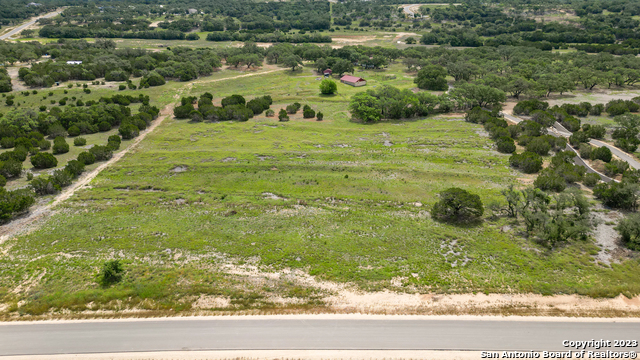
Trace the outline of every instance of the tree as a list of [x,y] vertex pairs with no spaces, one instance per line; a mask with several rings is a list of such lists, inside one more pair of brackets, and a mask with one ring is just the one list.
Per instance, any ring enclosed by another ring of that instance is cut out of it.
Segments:
[[50,153],[41,152],[31,156],[30,161],[34,168],[39,169],[44,169],[56,167],[58,163],[57,159]]
[[112,260],[105,262],[98,276],[98,283],[103,287],[107,287],[112,285],[121,281],[124,273],[124,269],[122,265],[119,260]]
[[370,95],[365,92],[361,92],[354,95],[351,100],[349,108],[353,117],[361,120],[366,123],[371,123],[376,122],[380,120],[382,116],[381,106],[380,101],[376,98]]
[[320,84],[320,89],[321,93],[325,95],[329,95],[334,94],[337,90],[337,85],[335,81],[328,79],[324,79]]
[[634,250],[640,250],[640,214],[629,214],[626,218],[622,219],[619,223],[615,228],[621,236],[622,240],[627,247]]
[[496,89],[488,86],[466,83],[458,86],[452,91],[452,95],[460,99],[459,102],[464,106],[469,107],[478,106],[482,107],[499,105],[506,100],[506,95],[502,90]]
[[505,136],[498,138],[496,141],[497,148],[499,152],[504,153],[511,153],[515,152],[516,148],[514,140],[510,137]]
[[448,89],[447,82],[445,78],[447,74],[446,70],[442,66],[434,65],[429,65],[421,69],[414,80],[418,87],[422,89],[437,91],[444,91]]
[[278,117],[279,119],[279,121],[284,122],[291,120],[290,119],[288,115],[286,110],[284,109],[280,109]]
[[291,68],[293,72],[294,71],[299,67],[301,68],[303,64],[301,57],[297,55],[290,54],[288,55],[287,55],[283,58],[282,59],[280,63],[285,66]]
[[333,72],[339,74],[337,75],[341,76],[345,73],[353,73],[354,69],[353,64],[349,61],[345,59],[339,59],[333,66]]
[[406,44],[415,44],[417,42],[415,38],[411,37],[409,37],[405,40]]
[[638,185],[626,181],[620,183],[614,182],[597,184],[593,190],[594,195],[599,199],[603,201],[604,205],[616,208],[627,210],[636,211],[638,206]]
[[483,204],[478,195],[472,194],[465,190],[458,188],[450,188],[438,194],[440,195],[440,199],[432,208],[431,216],[436,219],[448,221],[463,222],[475,220],[481,217],[484,211]]
[[54,138],[54,143],[53,148],[52,150],[53,154],[63,154],[69,152],[69,145],[66,141],[62,136],[61,136]]

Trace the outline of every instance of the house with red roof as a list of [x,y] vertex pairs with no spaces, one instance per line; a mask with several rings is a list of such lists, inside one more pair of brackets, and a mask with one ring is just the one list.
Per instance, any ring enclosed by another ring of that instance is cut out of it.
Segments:
[[340,80],[342,83],[356,87],[362,86],[366,85],[366,80],[362,78],[354,76],[348,75],[344,75]]

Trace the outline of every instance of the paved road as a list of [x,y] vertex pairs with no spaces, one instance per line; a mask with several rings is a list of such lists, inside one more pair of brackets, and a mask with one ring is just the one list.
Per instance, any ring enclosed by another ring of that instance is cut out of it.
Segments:
[[16,34],[20,33],[23,30],[36,23],[37,20],[41,18],[48,18],[53,17],[58,15],[62,11],[56,11],[49,13],[34,19],[30,20],[27,22],[20,25],[9,32],[0,36],[0,40],[5,40]]
[[605,146],[610,149],[612,153],[629,164],[629,166],[635,169],[640,169],[640,163],[631,156],[619,149],[611,145],[598,140],[591,139],[590,144],[600,147]]
[[637,339],[640,332],[640,322],[588,321],[525,321],[434,319],[369,320],[337,319],[301,319],[202,318],[198,319],[178,319],[55,323],[7,324],[0,325],[0,355],[39,355],[157,351],[205,350],[441,350],[468,350],[472,351],[499,350],[570,350],[562,346],[562,340],[621,339]]

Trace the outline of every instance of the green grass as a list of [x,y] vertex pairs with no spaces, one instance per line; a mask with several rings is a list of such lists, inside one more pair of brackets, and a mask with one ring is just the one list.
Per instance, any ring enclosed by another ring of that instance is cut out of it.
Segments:
[[[482,224],[474,226],[454,226],[431,221],[428,212],[440,191],[456,185],[479,195],[485,204],[501,199],[500,190],[521,176],[508,168],[508,156],[492,150],[493,142],[481,134],[481,127],[450,116],[366,125],[351,122],[346,111],[349,97],[356,92],[386,84],[407,88],[414,86],[397,64],[387,72],[398,74],[394,80],[385,80],[382,72],[363,71],[356,74],[370,80],[366,88],[357,89],[339,83],[337,96],[319,96],[318,83],[308,68],[295,73],[286,71],[219,82],[199,81],[192,86],[190,94],[213,93],[216,101],[235,92],[250,97],[268,94],[274,98],[274,111],[297,100],[325,113],[325,121],[304,120],[299,113],[284,124],[260,115],[246,122],[200,123],[168,119],[142,142],[140,148],[101,173],[88,187],[81,190],[38,230],[1,244],[11,255],[0,257],[0,298],[21,314],[42,314],[50,311],[95,309],[116,310],[124,307],[174,312],[189,310],[200,293],[229,297],[236,310],[274,307],[268,296],[275,294],[304,298],[303,307],[321,305],[315,289],[297,286],[283,279],[262,285],[224,270],[224,264],[253,264],[268,270],[298,269],[326,280],[352,283],[365,290],[387,289],[445,293],[492,292],[576,293],[597,296],[640,293],[639,262],[633,259],[607,268],[596,264],[593,256],[599,250],[591,241],[566,244],[552,251],[522,237],[520,227],[506,233],[500,230],[509,220],[487,216]],[[114,258],[123,259],[127,273],[121,285],[101,290],[94,279],[103,261]],[[32,281],[28,291],[11,293],[20,284]],[[403,286],[391,285],[399,277]]]

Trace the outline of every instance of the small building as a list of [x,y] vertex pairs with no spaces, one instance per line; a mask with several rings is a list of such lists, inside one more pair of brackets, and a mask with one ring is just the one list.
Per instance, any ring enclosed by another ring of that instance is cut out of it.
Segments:
[[332,74],[332,70],[330,69],[325,69],[323,72],[324,76],[327,77],[331,76]]
[[190,8],[190,9],[187,10],[187,11],[189,15],[196,14],[197,14],[198,10],[197,12],[197,9]]
[[82,63],[82,61],[74,61],[73,60],[65,62],[69,65],[81,65]]
[[366,80],[362,78],[349,75],[344,75],[340,80],[342,83],[356,87],[362,86],[366,85]]

